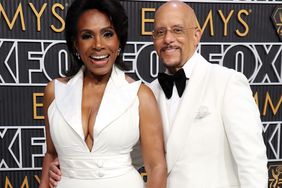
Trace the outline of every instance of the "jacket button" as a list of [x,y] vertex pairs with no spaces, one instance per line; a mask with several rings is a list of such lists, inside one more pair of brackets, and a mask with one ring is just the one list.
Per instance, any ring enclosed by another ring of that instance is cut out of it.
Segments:
[[97,161],[97,164],[98,168],[102,168],[104,164],[103,161]]
[[105,176],[104,175],[104,173],[102,172],[98,172],[98,176],[101,177]]

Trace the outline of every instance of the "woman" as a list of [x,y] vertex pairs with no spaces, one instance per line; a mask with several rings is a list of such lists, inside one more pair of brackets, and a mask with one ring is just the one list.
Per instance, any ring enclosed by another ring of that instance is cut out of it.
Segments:
[[130,152],[140,136],[142,154],[148,178],[147,188],[164,188],[166,184],[166,170],[161,122],[160,116],[155,99],[150,89],[139,81],[132,80],[121,71],[122,53],[126,44],[127,34],[127,17],[123,8],[118,0],[75,0],[68,10],[66,21],[66,39],[72,61],[71,67],[66,78],[60,78],[52,81],[46,86],[44,100],[46,127],[47,152],[44,158],[40,188],[48,187],[48,171],[50,163],[58,157],[62,174],[62,178],[57,187],[62,188],[81,187],[114,188],[143,188],[143,182],[141,177],[131,164]]

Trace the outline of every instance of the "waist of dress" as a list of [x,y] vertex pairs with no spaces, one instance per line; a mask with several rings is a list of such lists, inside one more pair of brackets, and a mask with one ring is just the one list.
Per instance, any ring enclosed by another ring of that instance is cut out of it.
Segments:
[[122,175],[128,172],[133,168],[131,159],[130,154],[125,154],[123,155],[101,156],[89,155],[85,156],[79,155],[81,156],[69,156],[59,157],[61,171],[62,175],[70,178],[83,179],[97,179],[114,177]]

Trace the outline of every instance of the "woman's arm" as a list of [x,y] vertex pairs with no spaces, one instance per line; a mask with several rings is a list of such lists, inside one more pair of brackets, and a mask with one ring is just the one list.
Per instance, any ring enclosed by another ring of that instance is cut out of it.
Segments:
[[[54,146],[50,136],[49,123],[48,119],[48,115],[47,111],[49,107],[49,106],[54,99],[54,81],[53,81],[49,83],[48,84],[45,89],[44,94],[44,99],[43,103],[45,122],[46,141],[47,147],[47,151],[44,158],[43,163],[41,179],[39,188],[49,188],[49,177],[48,173],[50,164],[57,158],[57,154]],[[54,187],[52,186],[50,185],[50,187]]]
[[139,107],[140,121],[140,138],[141,142],[142,154],[147,175],[147,188],[165,188],[166,186],[167,171],[164,150],[164,143],[163,136],[162,123],[160,114],[156,100],[151,90],[146,86],[142,84],[138,92],[139,101],[140,103]]

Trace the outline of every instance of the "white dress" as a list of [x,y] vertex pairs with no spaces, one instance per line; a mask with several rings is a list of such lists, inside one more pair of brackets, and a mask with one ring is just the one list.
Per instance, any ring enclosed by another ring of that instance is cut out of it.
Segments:
[[59,81],[55,80],[55,98],[49,107],[48,113],[51,137],[56,149],[60,163],[60,167],[62,174],[62,179],[58,184],[57,188],[144,188],[143,180],[131,163],[130,153],[133,147],[139,139],[139,102],[137,94],[141,81],[129,83],[125,80],[125,74],[120,70],[114,66],[112,70],[112,73],[105,90],[103,98],[99,109],[94,127],[94,142],[93,147],[90,151],[85,142],[82,127],[81,103],[82,99],[83,75],[83,68],[67,83],[63,83]]

